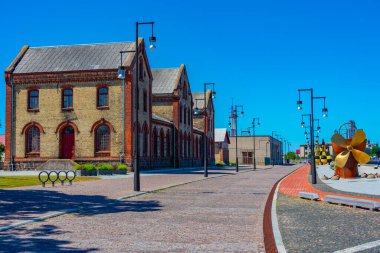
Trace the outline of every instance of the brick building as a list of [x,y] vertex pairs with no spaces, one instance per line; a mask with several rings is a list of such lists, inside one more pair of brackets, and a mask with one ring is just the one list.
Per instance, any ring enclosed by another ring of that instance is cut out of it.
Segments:
[[[79,162],[91,162],[95,163],[106,162],[116,163],[123,159],[131,167],[134,150],[134,131],[138,131],[140,166],[144,168],[189,166],[195,164],[194,160],[201,160],[194,154],[195,145],[193,141],[203,136],[203,132],[192,130],[191,92],[184,64],[177,71],[167,75],[170,80],[180,77],[166,99],[164,93],[156,92],[156,88],[166,82],[158,77],[155,83],[146,52],[144,39],[139,39],[138,48],[138,55],[134,52],[124,53],[122,65],[126,68],[125,87],[116,74],[120,63],[120,51],[135,51],[135,43],[131,42],[81,45],[45,47],[24,47],[5,71],[6,87],[6,151],[5,158],[7,166],[11,165],[15,170],[22,164],[23,168],[32,169],[50,159],[69,159]],[[137,110],[133,106],[137,98],[139,102],[138,112],[139,123],[134,122]],[[166,113],[160,113],[160,107],[171,100]],[[134,66],[137,60],[139,65],[139,73],[135,76]],[[136,95],[135,88],[136,80],[139,88]],[[123,142],[126,150],[123,155]],[[171,111],[171,118],[166,114]],[[123,101],[123,86],[125,97]],[[171,81],[167,85],[174,85]],[[124,100],[124,111],[122,104]]]
[[215,131],[215,161],[218,162],[224,162],[225,164],[229,164],[229,151],[228,146],[230,142],[229,134],[226,128],[216,128]]
[[207,160],[209,164],[215,164],[215,155],[214,157],[215,149],[215,142],[214,144],[215,136],[215,125],[214,116],[215,114],[213,100],[213,91],[207,90],[206,94],[202,92],[193,92],[193,111],[198,113],[193,114],[193,122],[194,128],[198,129],[201,131],[205,132],[206,140],[205,144],[207,151]]

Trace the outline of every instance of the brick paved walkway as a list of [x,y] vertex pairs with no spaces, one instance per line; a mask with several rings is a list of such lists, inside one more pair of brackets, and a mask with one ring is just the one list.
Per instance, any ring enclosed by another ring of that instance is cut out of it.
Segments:
[[90,205],[88,209],[83,209],[77,214],[70,214],[6,231],[0,234],[0,250],[5,249],[15,252],[25,251],[40,252],[46,250],[54,252],[62,251],[73,252],[89,252],[93,251],[108,252],[264,252],[262,231],[264,206],[269,192],[276,181],[296,168],[292,166],[280,167],[276,166],[269,169],[243,172],[184,185],[122,201],[104,200],[107,205],[94,208],[94,204],[100,204],[87,195],[87,201]]
[[[55,187],[48,186],[44,188],[40,186],[21,187],[4,189],[0,189],[0,227],[7,226],[19,222],[32,219],[73,208],[95,206],[105,204],[117,204],[116,198],[135,193],[133,190],[133,177],[119,179],[107,179],[92,181],[86,181],[76,182],[71,186],[66,185],[62,186],[59,184]],[[182,170],[163,171],[159,170],[142,172],[141,179],[141,192],[154,190],[160,188],[166,187],[204,178],[202,168],[189,168]],[[209,168],[209,177],[215,177],[224,175],[235,174],[234,168],[215,168]],[[241,172],[252,168],[240,167]]]
[[298,193],[302,191],[309,192],[317,193],[323,202],[326,195],[330,195],[346,197],[361,199],[379,201],[379,198],[371,198],[367,197],[353,196],[348,194],[342,194],[324,191],[319,190],[315,188],[309,183],[308,178],[309,173],[310,169],[310,165],[305,165],[300,168],[285,178],[280,185],[279,192],[291,196],[298,197]]

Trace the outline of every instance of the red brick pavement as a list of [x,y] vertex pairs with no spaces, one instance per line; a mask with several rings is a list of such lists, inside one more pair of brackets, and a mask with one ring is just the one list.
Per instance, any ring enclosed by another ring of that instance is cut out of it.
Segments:
[[292,173],[283,180],[280,185],[279,190],[280,193],[296,197],[298,197],[298,193],[302,191],[307,192],[317,193],[322,201],[324,201],[325,196],[328,195],[347,197],[368,200],[379,201],[379,198],[374,198],[354,196],[347,194],[339,194],[330,192],[326,192],[319,190],[315,188],[309,183],[308,178],[309,173],[310,169],[310,165],[304,165]]

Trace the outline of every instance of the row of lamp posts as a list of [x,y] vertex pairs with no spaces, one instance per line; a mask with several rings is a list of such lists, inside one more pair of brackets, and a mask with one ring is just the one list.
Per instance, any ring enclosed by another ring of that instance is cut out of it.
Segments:
[[[314,118],[314,100],[321,99],[323,99],[324,103],[324,105],[322,109],[322,117],[325,118],[328,116],[328,110],[325,103],[326,97],[317,97],[313,95],[313,88],[308,88],[310,89],[299,89],[298,92],[299,98],[297,102],[297,108],[298,110],[302,110],[301,92],[310,92],[310,101],[311,113],[309,114],[304,115],[304,116],[308,115],[310,120],[310,138],[311,166],[312,184],[316,184],[317,183],[316,176],[316,169],[315,158],[314,145],[315,147],[314,134],[315,130],[314,129],[314,122],[317,121]],[[317,120],[318,124],[317,131],[321,130],[320,129],[319,124],[319,120]],[[305,125],[303,119],[300,126]],[[305,134],[307,138],[307,133],[305,130]]]

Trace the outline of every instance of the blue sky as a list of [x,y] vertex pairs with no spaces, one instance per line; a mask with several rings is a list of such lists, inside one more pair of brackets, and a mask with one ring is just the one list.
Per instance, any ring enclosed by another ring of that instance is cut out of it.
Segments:
[[[176,67],[183,63],[187,66],[192,91],[202,91],[204,82],[215,82],[217,95],[215,102],[216,110],[216,127],[228,127],[228,119],[232,97],[236,104],[243,104],[245,111],[245,118],[239,118],[239,128],[247,128],[254,117],[260,117],[261,125],[256,132],[263,135],[276,131],[292,143],[292,150],[305,141],[303,131],[300,127],[302,113],[309,113],[309,94],[303,94],[304,110],[300,112],[295,109],[299,88],[314,88],[315,96],[327,96],[326,105],[329,110],[329,117],[322,120],[321,113],[322,101],[315,101],[315,116],[321,119],[322,132],[320,136],[327,140],[341,124],[354,119],[358,127],[364,129],[369,139],[375,142],[380,141],[379,97],[380,77],[379,73],[380,61],[380,1],[373,0],[349,1],[308,0],[226,1],[178,1],[174,0],[118,1],[114,0],[102,1],[12,1],[0,0],[2,36],[0,43],[0,68],[4,71],[23,45],[42,46],[132,41],[135,35],[134,22],[155,21],[155,34],[157,38],[157,50],[148,53],[152,68]],[[3,77],[0,82],[0,117],[2,124],[0,133],[5,133],[5,85]],[[150,37],[150,29],[141,27],[139,37]]]

